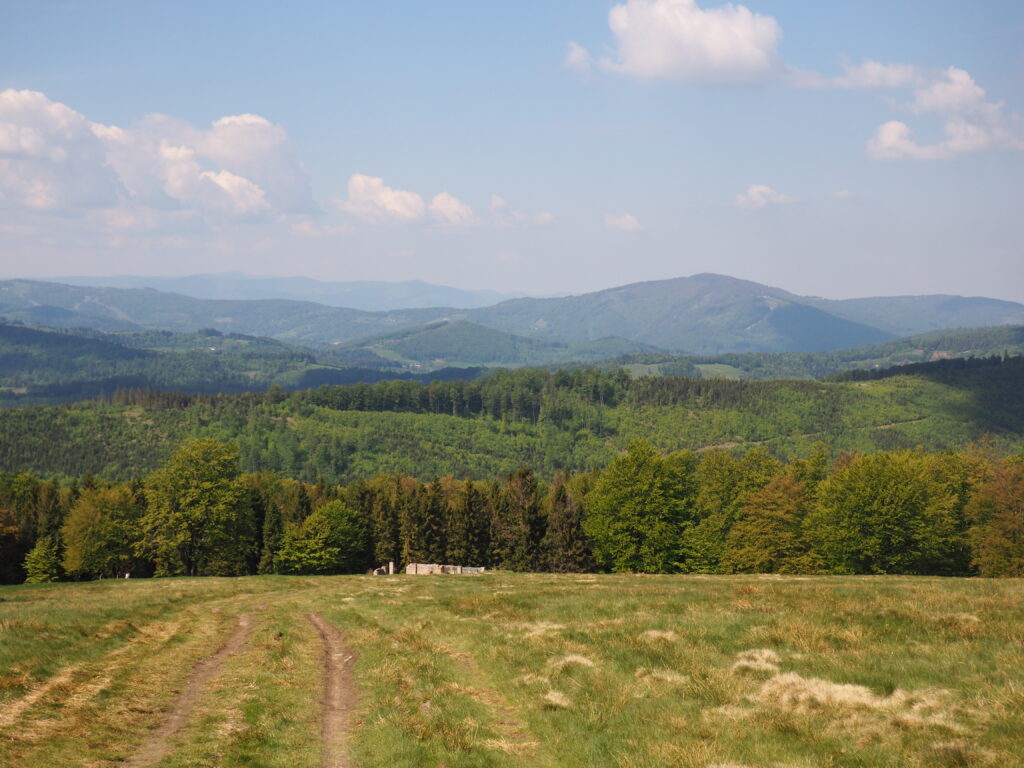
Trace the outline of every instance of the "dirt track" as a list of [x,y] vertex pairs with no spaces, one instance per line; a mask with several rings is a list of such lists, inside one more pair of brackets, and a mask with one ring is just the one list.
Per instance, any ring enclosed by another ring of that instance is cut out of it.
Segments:
[[194,667],[185,687],[166,716],[162,724],[151,734],[149,738],[125,764],[129,768],[140,768],[156,764],[170,752],[172,742],[175,736],[186,723],[203,690],[217,675],[223,662],[245,646],[253,627],[252,619],[248,615],[242,614],[238,616],[238,624],[227,640],[214,654],[202,660]]
[[351,768],[353,764],[350,758],[348,744],[349,715],[357,700],[353,677],[355,654],[346,644],[341,632],[318,614],[312,613],[307,616],[319,633],[323,644],[324,666],[324,685],[321,709],[321,737],[322,741],[321,764],[323,768]]

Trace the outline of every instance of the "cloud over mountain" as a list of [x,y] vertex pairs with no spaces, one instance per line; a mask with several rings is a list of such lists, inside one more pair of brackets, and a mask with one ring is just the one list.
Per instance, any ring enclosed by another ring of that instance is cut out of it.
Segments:
[[183,210],[214,217],[246,217],[315,210],[307,175],[294,156],[284,129],[254,114],[223,117],[204,130],[180,120],[155,113],[126,128],[91,122],[78,112],[35,91],[0,91],[0,199],[7,205],[36,211],[63,214],[82,209],[103,209],[121,206],[142,206],[162,210]]

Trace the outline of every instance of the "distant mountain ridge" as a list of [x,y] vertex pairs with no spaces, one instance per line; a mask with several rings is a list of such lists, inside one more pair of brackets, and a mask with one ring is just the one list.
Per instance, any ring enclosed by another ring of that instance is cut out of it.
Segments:
[[466,309],[489,306],[517,295],[488,290],[469,290],[433,284],[418,280],[394,282],[378,281],[321,281],[307,277],[260,277],[238,272],[202,274],[181,277],[154,277],[123,275],[103,277],[74,277],[54,278],[52,282],[83,287],[123,288],[127,289],[150,288],[163,292],[177,293],[194,298],[221,300],[251,300],[280,299],[315,302],[329,306],[374,311],[385,311],[439,306]]
[[[625,344],[698,355],[751,352],[814,352],[884,342],[895,337],[950,327],[1024,324],[1024,304],[975,297],[935,296],[831,300],[802,297],[771,286],[714,274],[701,274],[690,277],[636,283],[596,292],[559,298],[519,298],[480,308],[437,307],[374,312],[287,299],[239,300],[201,299],[149,289],[93,288],[24,280],[0,281],[0,317],[62,327],[88,327],[102,330],[161,329],[190,333],[202,328],[263,336],[310,346],[337,346],[361,339],[379,345],[374,339],[439,321],[465,322],[524,338],[499,342],[525,350],[528,339],[567,345],[602,342],[611,338],[627,354]],[[456,349],[440,355],[439,339],[464,345],[470,334],[478,348],[486,343],[484,330],[450,324],[443,333],[420,333],[425,348],[417,350],[403,342],[400,357],[420,360],[425,355],[457,360]]]

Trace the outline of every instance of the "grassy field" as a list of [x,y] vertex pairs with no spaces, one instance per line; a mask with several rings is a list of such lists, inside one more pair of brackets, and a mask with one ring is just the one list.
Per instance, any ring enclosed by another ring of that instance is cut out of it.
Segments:
[[443,766],[453,768],[494,766],[739,767],[1024,766],[1024,591],[1022,582],[912,578],[689,577],[489,574],[477,577],[357,577],[136,580],[0,588],[0,762],[5,766]]

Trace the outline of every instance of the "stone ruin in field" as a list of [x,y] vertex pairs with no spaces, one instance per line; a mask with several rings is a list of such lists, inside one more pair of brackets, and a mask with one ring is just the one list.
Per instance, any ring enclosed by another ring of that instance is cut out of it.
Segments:
[[460,575],[479,574],[485,571],[485,567],[474,567],[458,565],[426,564],[411,563],[406,566],[406,573],[418,575],[431,574],[445,574]]

